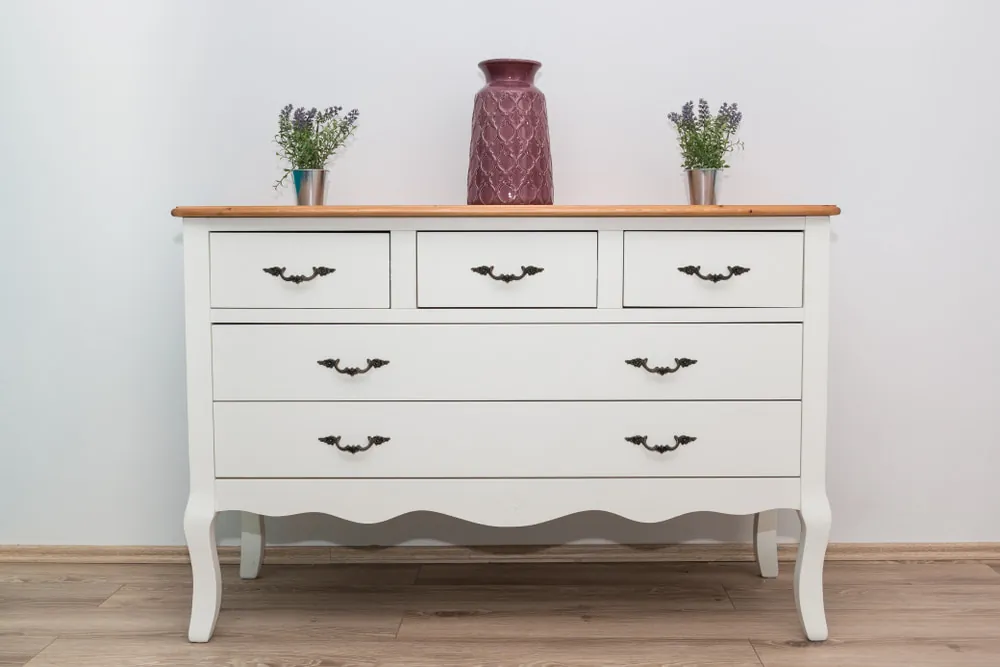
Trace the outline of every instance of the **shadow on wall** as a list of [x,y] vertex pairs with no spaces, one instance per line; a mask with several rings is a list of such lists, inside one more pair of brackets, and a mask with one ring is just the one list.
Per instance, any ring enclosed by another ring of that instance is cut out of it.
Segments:
[[[609,513],[594,511],[575,514],[533,526],[502,528],[486,526],[431,512],[414,512],[377,524],[357,524],[323,514],[306,514],[283,517],[268,517],[266,522],[268,544],[336,544],[346,546],[383,546],[407,544],[516,545],[546,545],[578,542],[632,544],[661,544],[688,541],[684,536],[697,535],[700,542],[746,542],[752,539],[752,516],[734,516],[711,513],[692,513],[663,522],[648,524],[633,522]],[[225,512],[219,519],[219,535],[227,543],[235,543],[240,533],[239,512]],[[793,529],[794,512],[781,512],[779,535],[788,535]]]

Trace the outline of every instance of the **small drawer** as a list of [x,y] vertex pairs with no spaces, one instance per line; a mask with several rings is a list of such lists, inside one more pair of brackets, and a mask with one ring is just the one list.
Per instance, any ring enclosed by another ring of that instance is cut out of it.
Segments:
[[226,232],[210,234],[211,306],[217,308],[388,308],[390,304],[389,289],[389,233],[309,233],[287,232],[271,233]]
[[526,308],[557,307],[596,308],[597,292],[597,232],[418,232],[417,240],[418,307]]
[[214,407],[216,476],[223,478],[346,478],[717,477],[798,476],[800,471],[800,404],[796,402],[615,402],[456,402],[328,403],[322,402],[216,403]]
[[624,233],[624,283],[623,306],[628,307],[802,307],[803,251],[803,234],[799,232],[713,232],[632,231]]

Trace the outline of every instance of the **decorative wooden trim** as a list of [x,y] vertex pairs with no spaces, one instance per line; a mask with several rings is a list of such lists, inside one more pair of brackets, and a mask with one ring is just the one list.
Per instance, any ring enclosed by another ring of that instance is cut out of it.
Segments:
[[[407,546],[373,547],[273,546],[266,548],[265,562],[273,564],[382,563],[413,563],[521,562],[749,562],[754,560],[752,544],[728,543],[719,544],[502,546]],[[831,543],[827,552],[827,561],[911,562],[1000,561],[1000,542],[981,543]],[[189,563],[186,547],[166,546],[137,547],[0,545],[0,563]],[[219,547],[220,559],[223,563],[239,563],[239,546]],[[779,547],[779,561],[794,561],[797,543],[781,543]]]
[[836,216],[842,211],[836,205],[720,205],[716,206],[652,205],[593,206],[587,205],[523,205],[441,206],[435,205],[405,206],[183,206],[174,208],[171,213],[174,217],[193,218],[293,218],[358,217],[366,218],[439,217],[776,217],[799,216]]

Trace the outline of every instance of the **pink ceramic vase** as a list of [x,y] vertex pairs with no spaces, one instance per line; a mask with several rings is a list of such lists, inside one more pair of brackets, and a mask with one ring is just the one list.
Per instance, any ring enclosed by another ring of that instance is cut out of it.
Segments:
[[541,62],[527,60],[497,59],[480,62],[479,66],[486,76],[487,84],[476,93],[473,113],[468,176],[468,204],[553,204],[552,169],[545,96],[532,83]]

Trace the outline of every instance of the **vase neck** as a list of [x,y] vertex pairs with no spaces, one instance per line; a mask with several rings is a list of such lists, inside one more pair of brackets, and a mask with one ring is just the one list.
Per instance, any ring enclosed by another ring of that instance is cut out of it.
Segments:
[[485,76],[488,84],[500,84],[504,85],[529,87],[533,85],[535,74],[541,66],[540,62],[528,60],[508,59],[483,60],[479,65]]

